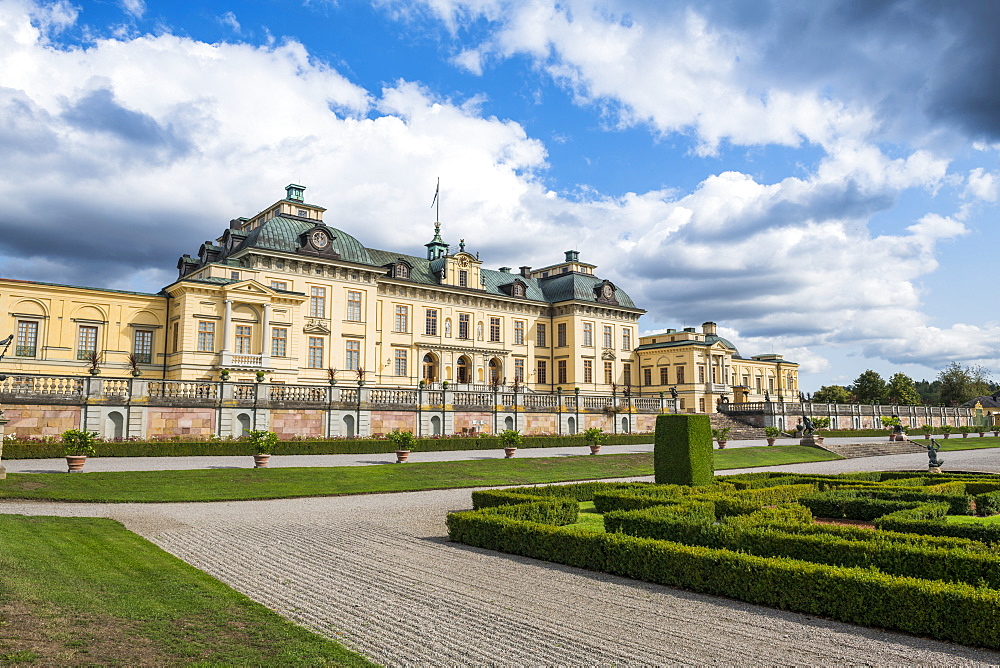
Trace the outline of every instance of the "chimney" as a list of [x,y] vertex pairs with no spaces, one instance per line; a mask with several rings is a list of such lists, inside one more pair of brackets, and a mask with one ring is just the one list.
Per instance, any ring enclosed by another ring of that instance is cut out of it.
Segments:
[[511,270],[511,268],[509,267],[500,267],[499,270],[500,272],[509,274]]
[[694,327],[685,327],[683,330],[684,332],[689,333],[695,333],[696,331]]
[[702,327],[704,335],[717,335],[717,326],[715,322],[708,321],[708,322],[703,323]]
[[565,251],[565,262],[575,262],[579,261],[579,251],[573,250]]
[[523,277],[530,277],[531,266],[521,266],[520,269],[520,275]]
[[299,202],[304,202],[304,193],[305,187],[297,184],[289,184],[286,188],[286,199],[289,200]]

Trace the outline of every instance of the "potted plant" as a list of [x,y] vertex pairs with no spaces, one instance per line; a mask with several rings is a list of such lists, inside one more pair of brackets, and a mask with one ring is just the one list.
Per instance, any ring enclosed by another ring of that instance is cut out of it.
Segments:
[[960,433],[961,433],[963,438],[967,438],[972,428],[968,425],[962,425],[959,429]]
[[781,434],[781,429],[777,427],[771,426],[764,427],[764,432],[766,437],[767,445],[769,446],[773,446],[776,440]]
[[62,433],[62,439],[64,446],[64,452],[68,466],[68,472],[81,472],[84,466],[88,456],[95,456],[94,444],[96,443],[96,432],[90,432],[81,430],[71,429]]
[[412,432],[395,429],[386,435],[386,439],[394,446],[397,459],[395,463],[404,463],[408,461],[408,457],[416,442],[416,440]]
[[731,427],[724,427],[720,428],[712,428],[712,436],[718,443],[719,449],[723,449],[726,446],[729,432],[731,431]]
[[227,369],[222,369],[220,372],[220,378],[222,382],[228,382],[230,377],[230,373],[232,373]]
[[100,374],[100,365],[103,361],[103,357],[102,353],[96,350],[90,351],[86,359],[90,363],[89,373],[96,376],[96,375]]
[[338,370],[335,368],[327,368],[328,376],[328,382],[331,386],[335,386],[337,383],[337,377]]
[[929,440],[933,432],[933,427],[928,424],[924,424],[919,427],[918,431],[924,435],[925,440]]
[[996,437],[1000,437],[1000,425],[994,425],[992,428],[992,432],[995,438]]
[[891,441],[902,440],[901,434],[901,430],[897,430],[897,426],[901,428],[901,419],[895,416],[883,416],[880,418],[882,425],[890,430],[888,438]]
[[943,438],[947,439],[954,430],[954,426],[945,424],[941,426],[941,430],[943,435]]
[[356,372],[357,374],[357,383],[359,388],[365,385],[365,378],[366,372],[363,367],[359,367]]
[[268,466],[269,459],[278,441],[278,435],[272,431],[262,430],[255,430],[247,432],[246,437],[253,448],[254,452],[254,468],[264,468]]
[[139,359],[136,353],[133,352],[128,354],[127,358],[127,362],[130,368],[131,375],[134,377],[138,377],[141,376],[141,371],[139,368]]
[[522,437],[519,431],[507,429],[499,434],[499,441],[505,452],[505,458],[513,458],[518,447],[522,442]]
[[595,455],[599,454],[601,447],[607,441],[607,435],[598,427],[592,427],[587,429],[582,433],[586,444],[589,446],[591,455]]
[[265,371],[261,370],[257,370],[255,373],[256,378],[256,382],[260,383],[264,381],[265,377]]

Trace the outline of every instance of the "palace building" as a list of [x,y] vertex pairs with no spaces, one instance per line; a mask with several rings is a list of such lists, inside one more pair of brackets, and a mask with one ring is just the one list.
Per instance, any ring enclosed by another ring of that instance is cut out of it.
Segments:
[[0,279],[0,334],[13,333],[16,339],[0,365],[4,373],[86,376],[95,363],[103,377],[140,376],[144,379],[251,382],[263,376],[268,384],[323,386],[333,381],[387,388],[442,387],[445,380],[454,391],[484,391],[497,385],[529,393],[570,393],[655,397],[676,387],[683,412],[714,412],[719,402],[745,402],[797,396],[797,365],[772,354],[743,358],[730,342],[716,334],[715,324],[639,337],[639,319],[643,312],[620,286],[600,277],[575,249],[550,266],[490,269],[460,241],[456,248],[443,240],[439,222],[422,255],[369,248],[351,234],[324,222],[325,208],[305,202],[303,186],[291,184],[283,197],[254,217],[234,219],[216,240],[202,243],[196,254],[179,258],[177,280],[154,294]]

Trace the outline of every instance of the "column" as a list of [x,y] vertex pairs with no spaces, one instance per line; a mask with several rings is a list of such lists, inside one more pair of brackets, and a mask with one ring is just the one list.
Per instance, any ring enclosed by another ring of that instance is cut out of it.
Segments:
[[261,351],[261,367],[270,367],[271,363],[270,346],[270,303],[265,303],[262,308],[261,333],[262,344]]
[[227,298],[224,302],[223,340],[222,351],[224,355],[230,352],[232,308],[233,301]]

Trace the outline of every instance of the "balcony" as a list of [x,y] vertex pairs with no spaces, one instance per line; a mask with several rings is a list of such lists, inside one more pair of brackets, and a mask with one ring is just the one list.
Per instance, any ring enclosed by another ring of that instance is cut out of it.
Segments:
[[223,352],[221,356],[221,361],[220,365],[222,368],[236,370],[257,370],[268,369],[270,366],[270,356],[242,354],[227,352]]

